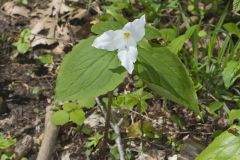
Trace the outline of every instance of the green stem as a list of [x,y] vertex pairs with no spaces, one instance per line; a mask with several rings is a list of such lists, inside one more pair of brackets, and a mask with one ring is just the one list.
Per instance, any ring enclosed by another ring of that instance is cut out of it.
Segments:
[[108,101],[107,108],[106,119],[105,126],[104,137],[103,142],[104,146],[105,146],[108,136],[109,129],[110,127],[111,113],[112,100],[113,96],[113,92],[112,91],[108,93]]

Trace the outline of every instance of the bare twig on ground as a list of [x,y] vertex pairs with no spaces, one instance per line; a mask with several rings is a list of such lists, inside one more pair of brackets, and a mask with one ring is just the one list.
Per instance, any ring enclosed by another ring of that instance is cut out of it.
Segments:
[[52,124],[51,120],[52,110],[52,106],[48,106],[46,109],[45,124],[44,138],[39,151],[38,155],[37,160],[46,160],[51,159],[53,149],[54,149],[55,144],[59,130],[59,127],[55,126],[57,125]]

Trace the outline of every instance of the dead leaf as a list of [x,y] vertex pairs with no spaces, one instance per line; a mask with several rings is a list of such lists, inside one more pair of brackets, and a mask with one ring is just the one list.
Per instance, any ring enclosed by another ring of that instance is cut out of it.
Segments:
[[140,155],[137,160],[165,160],[166,154],[166,152],[161,150],[151,149],[149,150],[145,153],[145,152]]
[[127,133],[128,137],[138,137],[142,136],[143,133],[143,136],[152,137],[155,130],[153,127],[153,125],[151,121],[139,121],[127,127]]
[[26,6],[21,6],[17,5],[14,1],[8,1],[10,2],[6,2],[1,8],[7,15],[14,16],[23,16],[28,18],[29,16],[30,10],[25,7]]
[[105,119],[99,114],[95,112],[93,113],[89,116],[89,117],[85,119],[84,124],[90,126],[88,127],[94,128],[96,129],[97,127],[102,126],[105,124]]
[[61,156],[61,160],[70,160],[70,156],[72,154],[67,151],[64,151]]
[[[36,23],[34,25],[33,21],[31,25],[32,31],[31,29],[32,35],[30,38],[31,40],[31,46],[34,47],[38,45],[51,45],[56,42],[55,33],[56,20],[54,18],[46,17]],[[43,30],[47,32],[47,34],[46,35],[42,34],[40,34]]]
[[65,4],[65,0],[52,0],[52,1],[49,5],[49,10],[48,10],[51,16],[61,15],[68,12],[72,12],[70,11],[74,10],[66,5]]
[[88,13],[86,9],[79,9],[75,11],[73,11],[75,12],[71,15],[70,20],[77,19],[81,19],[87,16]]
[[174,154],[176,155],[174,155],[170,157],[168,157],[168,160],[178,160],[178,155]]

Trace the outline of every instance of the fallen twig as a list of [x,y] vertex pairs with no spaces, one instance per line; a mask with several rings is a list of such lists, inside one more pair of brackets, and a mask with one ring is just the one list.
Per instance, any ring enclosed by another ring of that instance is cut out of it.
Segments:
[[45,124],[44,138],[39,151],[37,158],[37,160],[47,160],[51,159],[53,149],[54,149],[55,144],[59,130],[59,127],[58,127],[51,122],[52,108],[52,106],[48,106],[46,109]]

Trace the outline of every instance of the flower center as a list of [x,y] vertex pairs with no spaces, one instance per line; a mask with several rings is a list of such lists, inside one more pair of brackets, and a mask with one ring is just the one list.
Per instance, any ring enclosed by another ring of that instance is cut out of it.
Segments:
[[126,40],[130,39],[131,33],[127,32],[125,32],[124,35],[124,39]]

